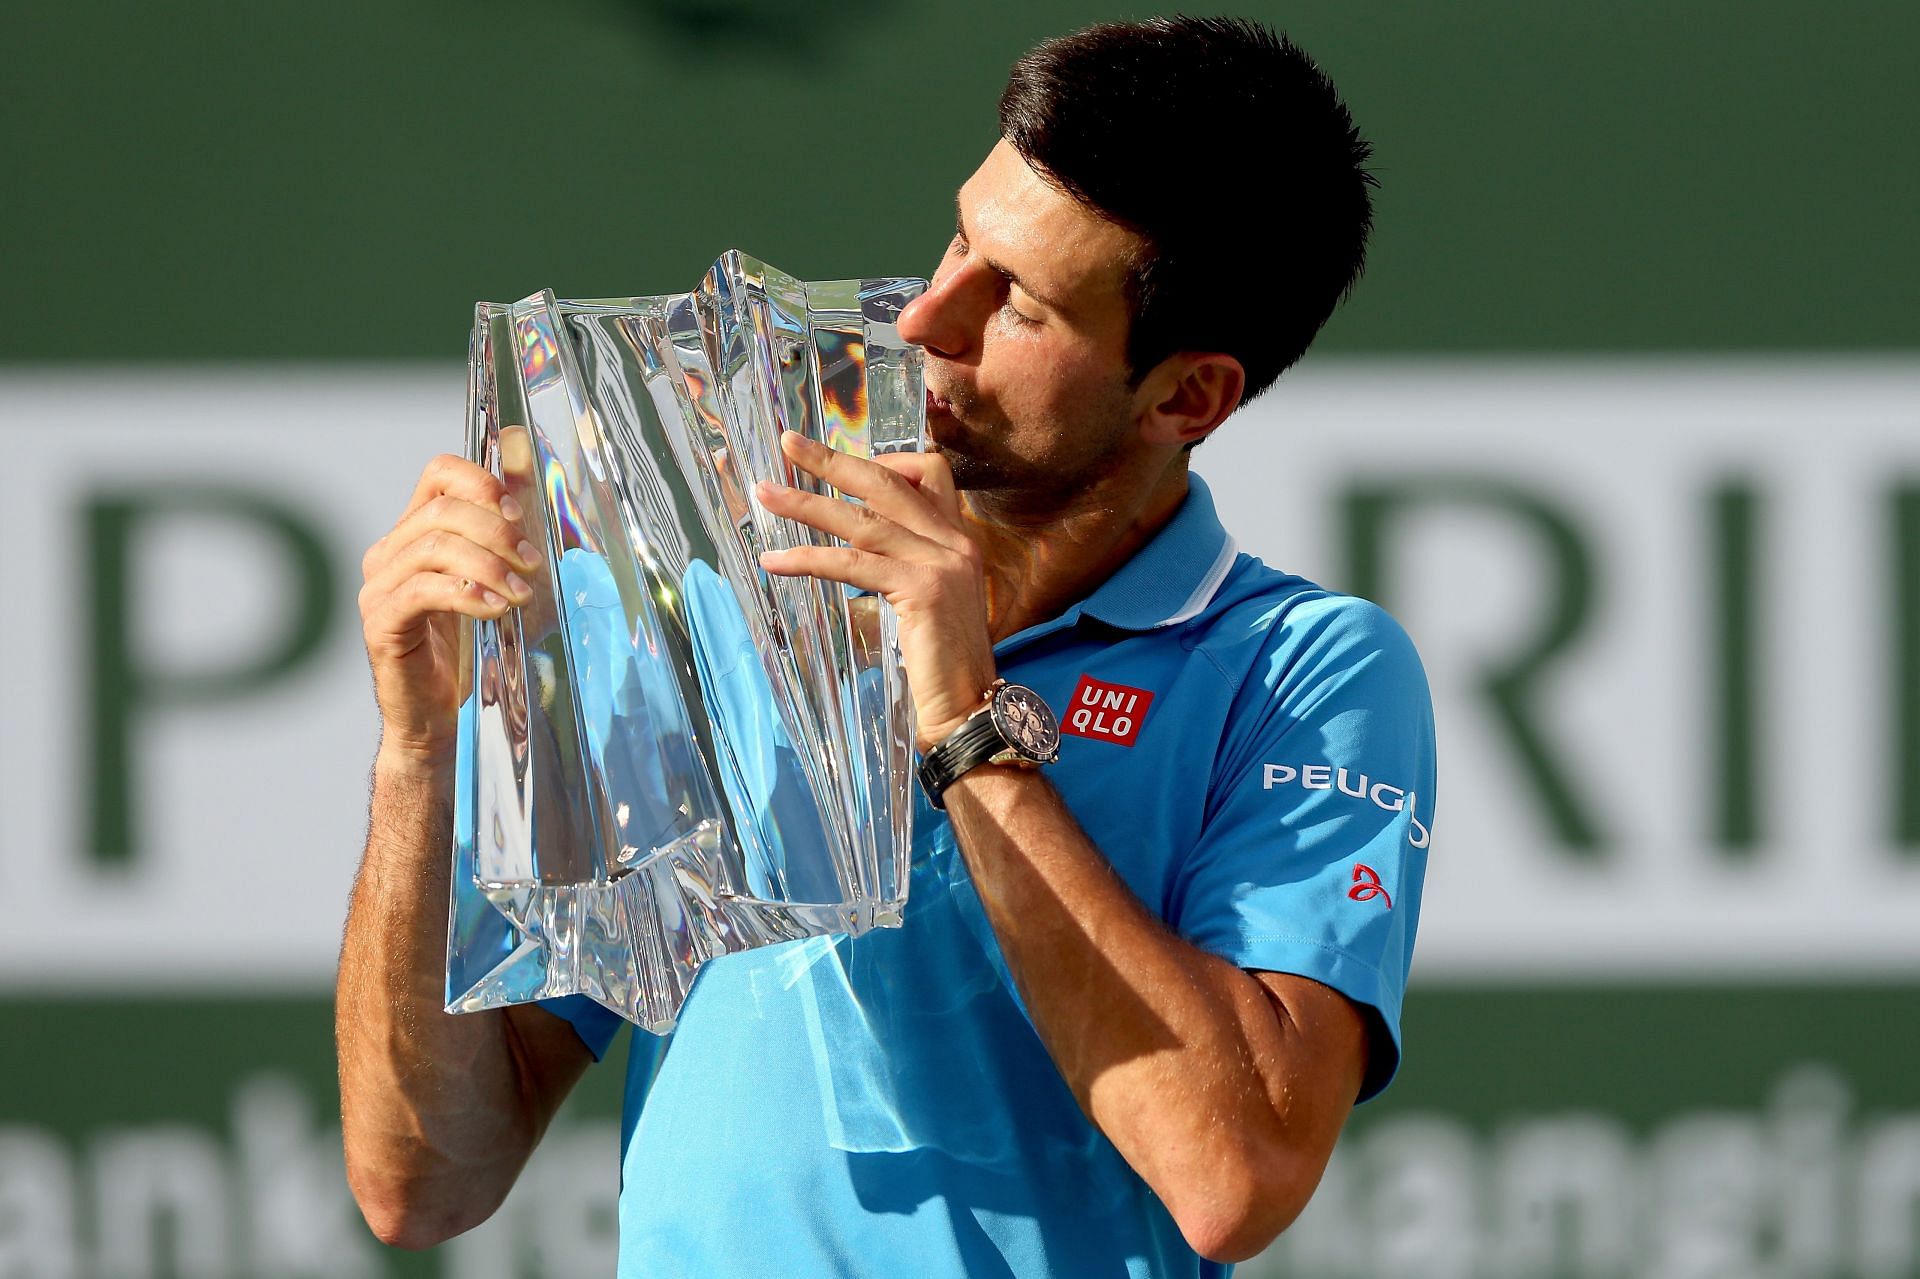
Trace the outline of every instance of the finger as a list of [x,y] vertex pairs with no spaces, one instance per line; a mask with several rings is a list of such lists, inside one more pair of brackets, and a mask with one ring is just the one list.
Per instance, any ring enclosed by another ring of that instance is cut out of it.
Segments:
[[446,529],[432,529],[402,548],[378,574],[368,582],[365,591],[372,597],[398,590],[410,578],[422,573],[439,573],[471,581],[519,605],[532,598],[531,585],[517,573],[513,564],[493,551]]
[[764,481],[756,485],[756,496],[768,511],[837,537],[857,548],[888,555],[926,559],[941,549],[940,545],[899,525],[869,506]]
[[910,481],[870,459],[855,457],[787,430],[781,436],[782,451],[795,466],[826,481],[843,494],[860,499],[900,525],[944,545],[953,531],[949,522],[942,521],[927,498],[923,497]]
[[529,572],[538,565],[538,548],[526,538],[519,525],[501,516],[495,509],[443,494],[432,499],[404,518],[390,533],[374,544],[363,558],[363,577],[372,581],[402,549],[435,530],[451,532],[476,543],[513,562],[518,569]]
[[924,496],[928,498],[936,510],[956,526],[961,526],[961,510],[950,464],[944,456],[936,453],[900,452],[874,456],[874,461],[906,479]]
[[812,576],[820,579],[840,582],[888,596],[903,585],[910,568],[898,560],[851,547],[803,546],[762,552],[759,563],[770,573],[785,576]]
[[510,497],[501,499],[507,513],[451,495],[442,495],[431,500],[403,519],[382,541],[389,556],[403,546],[436,529],[452,532],[486,547],[528,569],[535,567],[540,559],[539,547],[528,536],[520,519],[521,513]]
[[381,598],[365,615],[365,636],[369,653],[395,655],[409,651],[417,642],[422,623],[436,614],[457,614],[484,620],[500,617],[510,605],[507,600],[469,580],[442,573],[418,573]]
[[[441,454],[430,461],[424,470],[403,515],[409,515],[435,498],[445,494],[482,506],[498,509],[508,491],[502,481],[480,465],[458,455]],[[510,507],[508,518],[518,518]]]

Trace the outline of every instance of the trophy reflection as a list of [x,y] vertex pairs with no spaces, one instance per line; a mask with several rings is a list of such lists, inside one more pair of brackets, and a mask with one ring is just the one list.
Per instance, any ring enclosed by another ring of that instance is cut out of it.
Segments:
[[785,461],[777,441],[785,428],[862,457],[924,447],[924,402],[919,349],[899,339],[897,314],[927,286],[915,278],[804,282],[730,251],[691,294],[575,302],[543,295],[477,307],[470,362],[470,455],[503,480],[544,560],[529,603],[472,629],[471,690],[461,710],[448,958],[448,1011],[468,1011],[580,992],[654,1032],[669,1029],[700,965],[716,955],[806,936],[898,925],[904,909],[911,839],[911,714],[893,614],[883,600],[836,583],[765,573],[758,552],[831,539],[747,500],[759,479],[835,492]]

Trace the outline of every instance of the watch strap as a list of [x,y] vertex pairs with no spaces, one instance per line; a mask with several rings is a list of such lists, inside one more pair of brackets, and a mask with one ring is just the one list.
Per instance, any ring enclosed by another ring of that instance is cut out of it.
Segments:
[[931,804],[937,809],[944,809],[943,791],[968,771],[1009,749],[1009,745],[993,719],[990,708],[983,708],[926,753],[917,769],[917,776]]

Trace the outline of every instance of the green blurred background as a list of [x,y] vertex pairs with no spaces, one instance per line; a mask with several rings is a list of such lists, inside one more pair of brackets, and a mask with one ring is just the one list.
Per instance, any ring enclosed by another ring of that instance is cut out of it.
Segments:
[[[693,277],[715,256],[716,202],[732,240],[807,277],[930,269],[951,228],[947,196],[996,137],[993,108],[1010,61],[1036,40],[1094,19],[1153,12],[1055,1],[988,7],[867,0],[805,6],[764,0],[559,0],[536,7],[489,1],[336,2],[316,6],[181,3],[9,6],[4,242],[17,312],[2,349],[27,360],[442,358],[461,341],[468,301],[550,288],[575,297]],[[1323,337],[1327,352],[1910,349],[1920,338],[1913,140],[1920,127],[1911,63],[1920,17],[1912,4],[1640,3],[1556,5],[1474,2],[1370,6],[1317,2],[1243,8],[1283,26],[1333,73],[1377,147],[1381,225],[1369,283]]]
[[[611,1274],[618,1066],[596,1070],[500,1219],[463,1243],[413,1257],[374,1244],[340,1187],[328,992],[374,733],[350,609],[359,548],[383,530],[427,453],[457,446],[461,367],[473,300],[684,289],[730,245],[812,278],[930,271],[951,228],[951,193],[995,139],[993,106],[1009,63],[1034,41],[1091,20],[1149,12],[1048,0],[1004,6],[753,0],[424,0],[352,3],[4,5],[0,236],[10,312],[0,330],[0,432],[14,491],[0,524],[14,555],[0,768],[0,884],[18,917],[0,941],[0,1277]],[[1601,548],[1610,620],[1662,613],[1660,561],[1635,504],[1681,470],[1714,517],[1703,585],[1717,620],[1624,642],[1602,624],[1560,652],[1568,757],[1592,766],[1614,862],[1511,798],[1539,781],[1495,729],[1466,727],[1444,780],[1433,889],[1399,1083],[1356,1116],[1321,1202],[1248,1276],[1711,1279],[1920,1275],[1920,943],[1920,794],[1920,287],[1918,6],[1888,3],[1338,4],[1238,6],[1287,30],[1332,73],[1376,148],[1379,229],[1366,281],[1302,368],[1296,424],[1376,379],[1489,378],[1530,395],[1503,423],[1585,402],[1639,406],[1538,440],[1476,425],[1471,393],[1443,418],[1459,449],[1390,404],[1369,435],[1331,409],[1317,442],[1209,443],[1195,466],[1293,476],[1292,504],[1344,512],[1302,552],[1250,516],[1240,541],[1271,561],[1323,563],[1337,585],[1367,582],[1354,502],[1390,482],[1372,452],[1416,454],[1421,476],[1479,471],[1539,484]],[[1580,680],[1626,713],[1593,723],[1691,769],[1699,753],[1640,670],[1720,689],[1711,784],[1765,808],[1760,834],[1658,798],[1658,830],[1636,834],[1636,761],[1583,743]],[[1428,651],[1444,716],[1476,703],[1470,660],[1478,561],[1461,561],[1452,594],[1391,599]],[[1856,611],[1821,628],[1773,627],[1836,573]],[[1763,406],[1814,387],[1803,417],[1708,423],[1718,402]],[[102,845],[96,813],[118,803],[136,815],[124,847]],[[1494,844],[1539,866],[1518,878],[1482,858]],[[1606,451],[1621,465],[1585,471],[1559,447]],[[1594,903],[1556,943],[1551,910]],[[1787,920],[1777,943],[1726,919]],[[1242,288],[1259,290],[1264,245],[1251,244]],[[1699,533],[1693,506],[1652,523]],[[1866,707],[1832,733],[1823,706]],[[1783,513],[1750,539],[1741,518]]]

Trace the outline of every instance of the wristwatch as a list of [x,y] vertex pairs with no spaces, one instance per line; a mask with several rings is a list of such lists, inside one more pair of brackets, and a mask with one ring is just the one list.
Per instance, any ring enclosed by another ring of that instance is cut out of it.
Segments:
[[944,810],[943,790],[981,763],[1039,766],[1057,761],[1060,738],[1057,718],[1040,695],[1031,688],[999,678],[989,688],[982,706],[943,740],[927,750],[916,772],[932,806]]

